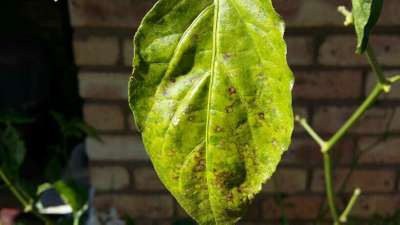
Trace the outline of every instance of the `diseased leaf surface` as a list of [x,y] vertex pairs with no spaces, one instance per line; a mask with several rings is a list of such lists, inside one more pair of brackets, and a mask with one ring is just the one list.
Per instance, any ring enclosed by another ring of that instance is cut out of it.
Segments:
[[199,224],[234,224],[239,220],[254,197],[261,189],[262,185],[274,172],[283,152],[288,148],[293,127],[293,119],[291,102],[292,74],[286,62],[286,47],[283,37],[284,26],[269,0],[160,0],[144,18],[135,37],[134,72],[129,83],[129,99],[136,123],[141,131],[146,149],[161,180],[182,206]]
[[366,50],[368,44],[370,32],[377,22],[379,18],[382,8],[383,4],[383,0],[352,0],[353,10],[354,23],[357,35],[357,48],[356,52],[360,54]]

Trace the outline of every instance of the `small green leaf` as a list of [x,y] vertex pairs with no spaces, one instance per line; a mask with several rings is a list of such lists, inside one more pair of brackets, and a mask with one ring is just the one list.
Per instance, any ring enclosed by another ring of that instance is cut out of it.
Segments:
[[37,188],[36,194],[39,196],[40,195],[46,191],[53,188],[53,185],[49,183],[44,183],[40,185]]
[[13,125],[7,124],[3,132],[0,132],[0,165],[4,170],[8,171],[9,175],[14,177],[17,175],[18,171],[24,160],[26,151],[25,144],[20,135],[18,131]]
[[129,83],[129,101],[136,123],[141,131],[146,149],[161,180],[182,206],[199,224],[210,225],[214,224],[229,225],[234,224],[238,221],[261,188],[263,183],[269,179],[274,172],[284,151],[289,147],[293,127],[292,96],[293,77],[286,60],[286,45],[283,37],[284,25],[272,5],[272,0],[159,0],[144,18],[135,36],[134,71]]
[[79,212],[84,208],[87,203],[88,199],[88,195],[86,190],[72,181],[58,181],[53,184],[54,187],[60,195],[65,202],[66,204],[70,205],[74,213],[78,213]]
[[383,5],[383,0],[352,0],[353,9],[352,11],[354,19],[354,23],[357,35],[357,48],[356,52],[361,55],[366,49],[368,45],[369,37],[372,29],[378,21]]

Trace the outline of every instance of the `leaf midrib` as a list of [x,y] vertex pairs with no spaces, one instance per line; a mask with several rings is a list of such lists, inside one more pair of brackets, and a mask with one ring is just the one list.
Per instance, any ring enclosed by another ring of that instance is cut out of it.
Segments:
[[213,215],[215,224],[217,224],[216,216],[217,216],[210,199],[210,179],[208,175],[208,165],[207,167],[208,162],[207,157],[208,159],[208,147],[210,142],[209,137],[211,111],[212,88],[213,86],[215,74],[216,66],[217,51],[218,43],[217,44],[218,36],[218,32],[219,26],[218,28],[219,12],[219,0],[214,0],[214,9],[213,32],[213,40],[211,68],[209,88],[208,91],[207,114],[206,121],[206,131],[205,135],[206,135],[205,149],[206,173],[205,173],[208,190],[208,194],[211,211]]

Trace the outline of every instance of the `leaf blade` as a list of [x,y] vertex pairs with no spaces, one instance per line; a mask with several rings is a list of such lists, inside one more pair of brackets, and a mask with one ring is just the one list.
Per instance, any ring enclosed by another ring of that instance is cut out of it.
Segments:
[[[271,1],[258,0],[232,1],[227,0],[211,1],[176,1],[160,0],[144,19],[135,38],[134,73],[130,80],[130,105],[134,113],[135,120],[141,130],[146,149],[161,180],[187,212],[201,224],[233,224],[238,221],[256,193],[260,191],[262,183],[272,175],[280,159],[281,155],[288,147],[293,126],[291,103],[292,74],[286,63],[286,46],[283,39],[283,23],[273,9]],[[169,32],[176,21],[164,19],[174,9],[183,14],[176,19],[185,24],[184,28],[179,32],[180,36],[171,41]],[[152,40],[145,40],[151,27],[161,36]],[[163,57],[163,69],[156,63]],[[178,7],[168,8],[170,2],[174,2]],[[164,27],[166,31],[158,31]],[[159,17],[164,18],[160,23]]]
[[383,5],[383,0],[352,0],[354,24],[355,26],[357,37],[357,46],[356,53],[361,54],[366,50],[369,40],[369,36],[373,28],[377,22],[379,18]]

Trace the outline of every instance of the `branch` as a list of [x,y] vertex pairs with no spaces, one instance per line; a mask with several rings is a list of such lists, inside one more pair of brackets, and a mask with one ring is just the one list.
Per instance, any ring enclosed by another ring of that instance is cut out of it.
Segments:
[[21,204],[23,207],[25,212],[30,212],[45,223],[45,225],[52,225],[53,223],[49,218],[41,214],[33,208],[31,203],[34,201],[29,197],[26,197],[26,194],[13,185],[8,177],[2,169],[0,169],[0,177],[4,182],[6,185],[14,195]]
[[341,223],[346,223],[348,218],[348,216],[353,208],[358,199],[361,194],[361,192],[360,188],[356,188],[354,191],[352,196],[348,204],[343,212],[340,217],[339,220]]
[[392,84],[393,84],[399,81],[400,81],[400,75],[395,75],[391,77],[387,80],[391,83]]
[[380,66],[373,50],[371,46],[369,45],[368,44],[366,51],[366,56],[371,67],[374,73],[377,78],[380,85],[382,85],[384,92],[387,93],[390,91],[390,82],[384,75],[381,66]]
[[376,100],[384,91],[384,87],[380,84],[378,83],[373,90],[362,104],[345,123],[330,139],[327,143],[325,148],[324,151],[328,151],[345,135],[348,131],[365,113]]
[[24,208],[24,210],[25,212],[30,211],[30,207],[29,200],[25,199],[24,197],[11,182],[7,176],[1,168],[0,170],[0,177],[4,182],[8,188],[14,195]]
[[321,149],[323,149],[326,144],[326,143],[314,130],[308,123],[305,118],[299,117],[301,116],[296,116],[295,119],[306,131],[313,139],[315,141],[320,145]]
[[338,10],[345,18],[344,26],[348,26],[352,25],[354,21],[353,17],[352,12],[348,10],[345,6],[340,6],[339,5]]
[[339,220],[339,219],[335,202],[335,193],[333,189],[332,169],[331,163],[331,159],[329,153],[330,152],[323,152],[324,172],[325,183],[326,193],[329,208],[334,221],[336,225]]

